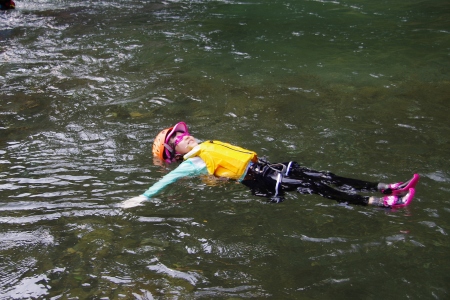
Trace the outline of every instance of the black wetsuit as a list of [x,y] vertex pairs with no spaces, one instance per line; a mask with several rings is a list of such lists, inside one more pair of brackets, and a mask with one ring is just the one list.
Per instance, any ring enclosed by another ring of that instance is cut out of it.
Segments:
[[[282,202],[284,198],[284,191],[296,191],[302,194],[317,194],[326,198],[335,200],[341,203],[346,203],[360,205],[367,205],[369,198],[355,193],[359,191],[377,191],[378,183],[369,182],[350,178],[341,177],[329,172],[316,171],[302,166],[295,162],[272,164],[262,161],[252,165],[249,169],[245,178],[242,183],[250,188],[253,194],[259,196],[269,197],[272,202]],[[329,186],[334,185],[336,188]]]

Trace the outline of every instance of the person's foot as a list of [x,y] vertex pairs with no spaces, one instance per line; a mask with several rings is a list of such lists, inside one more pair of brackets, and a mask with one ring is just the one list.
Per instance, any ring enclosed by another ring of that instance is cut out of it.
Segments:
[[386,207],[389,208],[399,208],[404,207],[410,204],[414,198],[415,190],[414,188],[410,188],[408,192],[403,196],[398,196],[392,195],[383,197],[381,202],[379,202],[380,206]]
[[409,180],[405,182],[401,182],[390,184],[380,184],[380,189],[383,194],[391,195],[396,196],[406,195],[409,191],[411,188],[415,188],[416,185],[420,178],[419,174],[414,174],[412,178]]

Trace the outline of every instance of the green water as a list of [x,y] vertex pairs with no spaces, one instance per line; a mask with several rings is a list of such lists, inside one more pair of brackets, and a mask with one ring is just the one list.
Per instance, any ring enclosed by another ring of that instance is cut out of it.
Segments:
[[[242,1],[92,1],[16,0],[16,11],[0,11],[0,298],[11,299],[449,299],[450,163],[448,103],[450,99],[450,3],[446,1]],[[274,205],[252,195],[244,186],[231,182],[211,182],[189,177],[169,187],[151,203],[125,211],[117,207],[122,201],[140,194],[175,166],[154,166],[151,151],[152,140],[160,130],[182,120],[188,123],[192,134],[202,140],[213,138],[244,146],[273,161],[295,160],[306,166],[371,181],[397,182],[418,173],[422,176],[412,205],[392,212],[369,207],[347,206],[313,195],[288,194],[284,203]]]

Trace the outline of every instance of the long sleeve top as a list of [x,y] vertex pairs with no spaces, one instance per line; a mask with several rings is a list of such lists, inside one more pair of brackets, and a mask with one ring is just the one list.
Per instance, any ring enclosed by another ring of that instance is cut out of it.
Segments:
[[184,177],[191,176],[208,175],[206,164],[200,157],[193,157],[184,161],[175,169],[170,172],[164,176],[157,182],[150,187],[143,195],[144,196],[149,199],[163,190],[166,186],[175,182],[179,179]]

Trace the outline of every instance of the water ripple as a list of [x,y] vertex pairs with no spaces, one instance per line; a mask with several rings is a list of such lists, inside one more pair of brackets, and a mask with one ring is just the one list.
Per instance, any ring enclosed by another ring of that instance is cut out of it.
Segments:
[[187,271],[185,272],[176,270],[169,268],[162,263],[156,261],[156,264],[147,266],[147,269],[156,273],[165,275],[173,278],[182,279],[187,281],[191,284],[195,286],[199,280],[205,280],[201,275],[194,271]]

